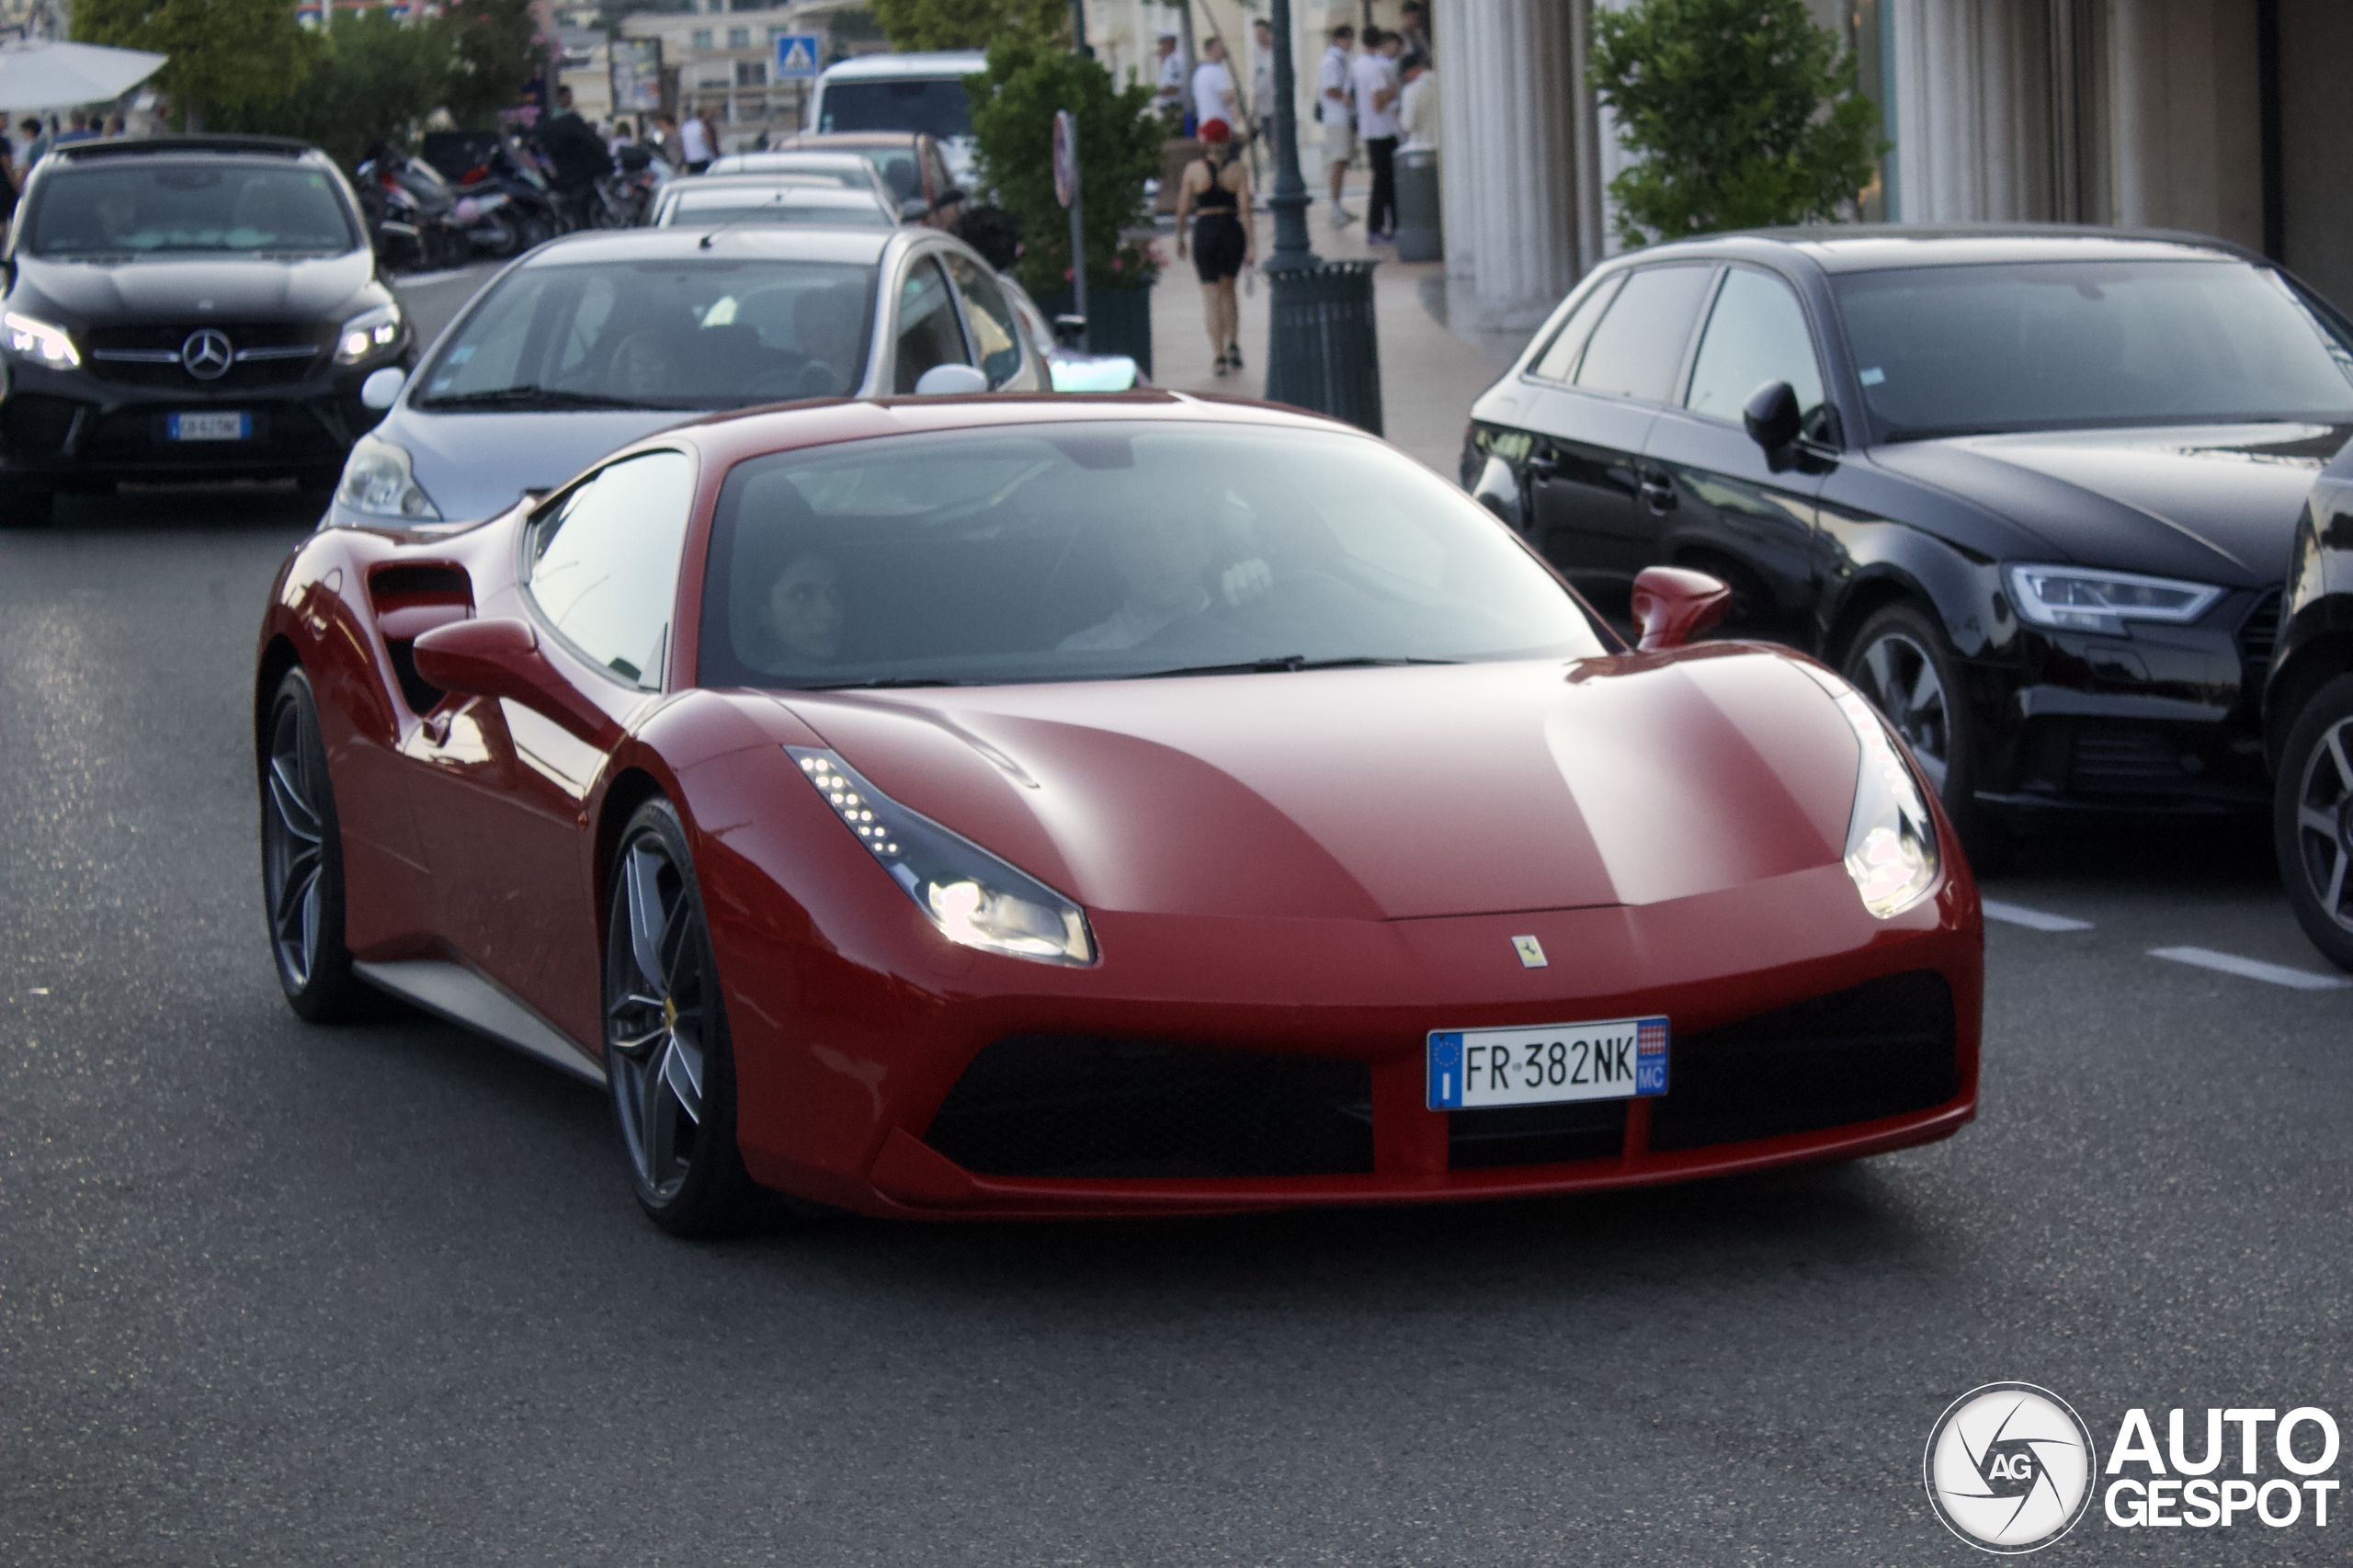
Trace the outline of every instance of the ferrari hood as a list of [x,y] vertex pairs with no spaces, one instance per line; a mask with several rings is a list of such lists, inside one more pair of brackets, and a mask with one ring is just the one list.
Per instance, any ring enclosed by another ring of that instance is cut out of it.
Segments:
[[1859,747],[1834,703],[1801,667],[1774,652],[1726,644],[1670,655],[982,688],[790,694],[786,704],[880,790],[962,834],[1093,909],[1182,915],[1383,920],[1659,902],[1786,874],[1839,859],[1854,791]]
[[2275,423],[1961,437],[1903,443],[1875,449],[1872,460],[1990,508],[2047,541],[2057,557],[2075,563],[2245,586],[2277,584],[2286,573],[2296,522],[2315,475],[2353,431],[2353,426]]

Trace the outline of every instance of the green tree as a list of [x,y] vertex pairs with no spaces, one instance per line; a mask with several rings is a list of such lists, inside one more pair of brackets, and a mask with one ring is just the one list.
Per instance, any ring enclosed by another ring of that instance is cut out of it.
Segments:
[[1067,42],[1070,0],[872,0],[871,13],[894,48],[903,51],[985,49],[1001,40],[1022,40],[1051,44]]
[[1856,64],[1835,33],[1814,25],[1802,0],[1637,0],[1622,12],[1596,8],[1590,76],[1594,90],[1616,117],[1621,141],[1636,160],[1610,183],[1621,238],[1631,246],[1722,230],[1834,220],[1870,181],[1887,143],[1880,134],[1878,108],[1856,91]]
[[268,103],[247,103],[216,117],[221,129],[295,136],[318,144],[347,168],[355,164],[369,147],[382,140],[406,143],[412,127],[443,104],[454,66],[453,40],[446,27],[438,20],[403,21],[381,8],[335,14],[326,28],[313,35],[324,58],[294,93]]
[[452,61],[445,101],[450,115],[461,128],[486,128],[494,122],[496,112],[517,103],[538,67],[534,53],[535,25],[530,0],[453,0],[440,19],[450,39]]
[[1122,232],[1141,220],[1145,181],[1160,171],[1163,124],[1149,115],[1151,90],[1139,85],[1120,91],[1100,63],[1028,39],[1002,38],[990,46],[985,74],[967,78],[982,187],[1017,221],[1024,247],[1014,271],[1032,294],[1053,294],[1069,289],[1072,267],[1068,215],[1055,196],[1051,152],[1054,115],[1063,108],[1073,112],[1079,131],[1087,281],[1091,290],[1148,288],[1158,270],[1149,245],[1123,241]]
[[317,62],[321,51],[307,41],[287,0],[72,0],[72,36],[82,41],[151,51],[170,56],[154,79],[158,88],[168,96],[188,130],[201,130],[208,113],[290,96]]

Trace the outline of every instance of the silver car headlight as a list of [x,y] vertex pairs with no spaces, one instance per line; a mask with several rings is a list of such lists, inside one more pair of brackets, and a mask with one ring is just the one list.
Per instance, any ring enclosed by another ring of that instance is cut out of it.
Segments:
[[371,435],[362,436],[352,449],[336,492],[336,502],[347,509],[363,514],[409,521],[439,520],[443,516],[414,478],[410,456],[404,449]]
[[2058,565],[2012,564],[2006,568],[2014,603],[2021,618],[2036,624],[2067,630],[2114,633],[2131,620],[2182,625],[2196,620],[2222,596],[2223,588],[2211,585]]
[[1859,749],[1858,776],[1843,861],[1868,911],[1880,919],[1891,918],[1917,903],[1935,885],[1938,866],[1938,836],[1927,800],[1881,715],[1851,687],[1824,672],[1808,669],[1836,704],[1857,738]]
[[1097,957],[1084,912],[1074,903],[957,834],[884,796],[830,750],[784,747],[840,819],[948,939],[982,950],[1054,964],[1086,966]]
[[397,304],[386,304],[363,312],[347,321],[338,332],[335,358],[336,364],[354,365],[391,348],[398,340],[402,327],[402,315]]
[[16,312],[0,314],[0,340],[12,354],[52,369],[68,369],[79,367],[82,358],[66,329]]

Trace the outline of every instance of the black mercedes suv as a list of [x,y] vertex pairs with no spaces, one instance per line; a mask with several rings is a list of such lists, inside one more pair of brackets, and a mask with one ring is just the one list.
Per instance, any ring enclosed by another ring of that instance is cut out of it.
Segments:
[[361,403],[360,383],[377,369],[414,363],[414,334],[379,270],[355,197],[327,156],[307,143],[277,138],[208,136],[94,142],[55,148],[29,176],[0,266],[0,523],[41,523],[57,492],[105,489],[122,480],[292,477],[307,487],[330,491],[354,441],[381,416]]

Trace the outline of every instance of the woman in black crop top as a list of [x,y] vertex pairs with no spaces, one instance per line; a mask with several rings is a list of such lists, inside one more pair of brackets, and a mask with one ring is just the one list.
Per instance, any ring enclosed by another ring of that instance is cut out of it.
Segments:
[[1208,146],[1208,155],[1186,166],[1177,202],[1177,251],[1180,258],[1187,254],[1187,219],[1192,216],[1191,249],[1203,291],[1206,324],[1215,357],[1215,372],[1219,377],[1242,369],[1235,281],[1243,267],[1251,264],[1255,254],[1255,226],[1252,216],[1253,199],[1247,165],[1235,157],[1227,122],[1214,119],[1201,125],[1199,134]]

